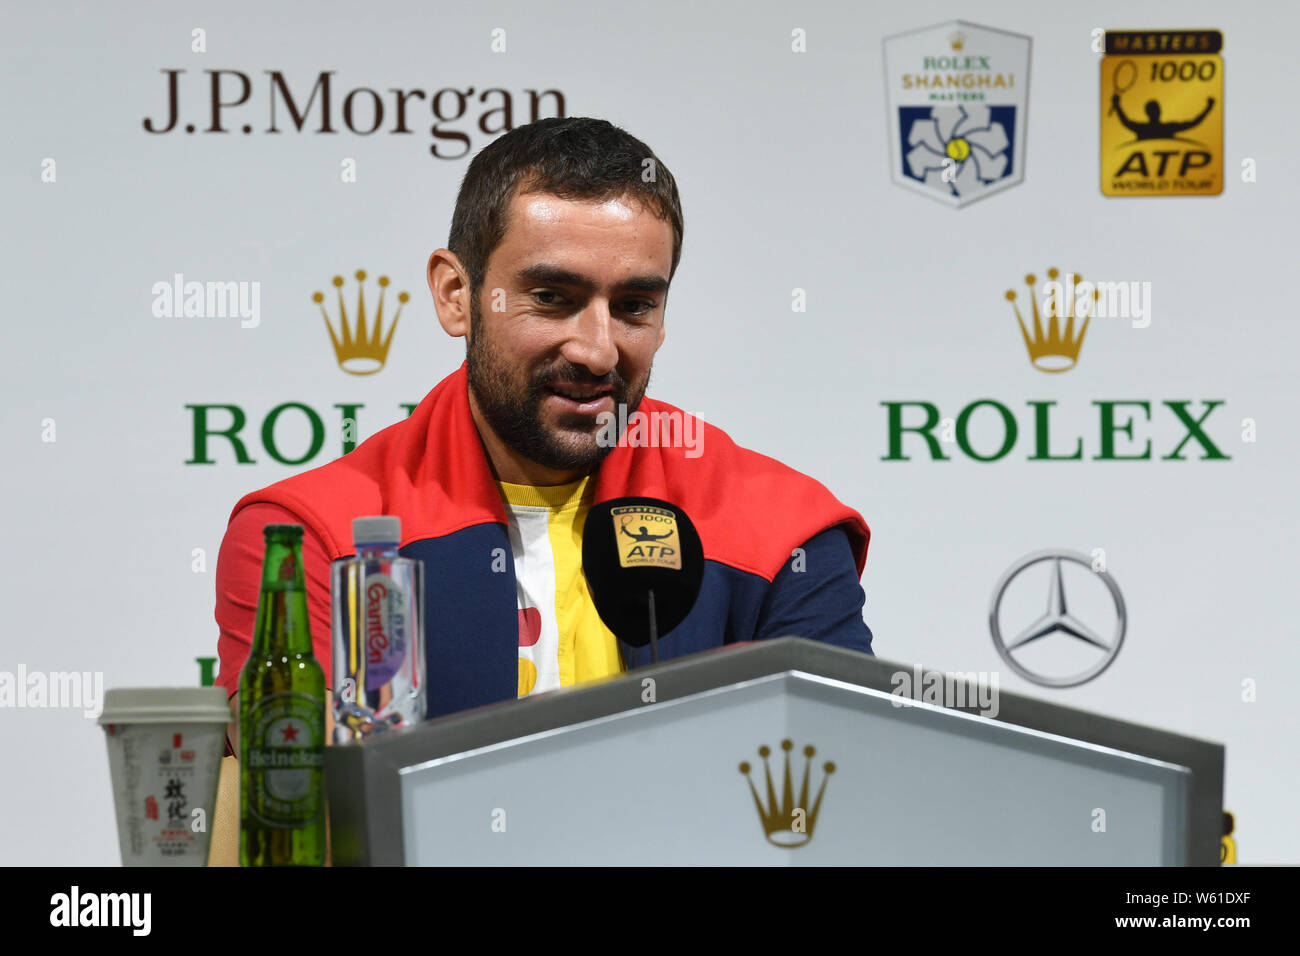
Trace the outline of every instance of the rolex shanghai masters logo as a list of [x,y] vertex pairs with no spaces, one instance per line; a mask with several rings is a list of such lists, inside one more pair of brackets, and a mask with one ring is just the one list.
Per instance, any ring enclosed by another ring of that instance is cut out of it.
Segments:
[[883,43],[892,180],[957,208],[1023,181],[1031,41],[1029,37],[957,21],[887,38]]
[[823,772],[815,796],[811,791],[815,747],[808,745],[803,748],[804,766],[796,794],[791,765],[792,740],[786,739],[780,742],[784,757],[779,799],[769,763],[771,749],[765,745],[758,747],[758,754],[763,761],[764,787],[762,797],[750,775],[751,765],[748,761],[740,763],[739,770],[747,779],[755,807],[768,842],[778,847],[792,849],[806,845],[812,839],[829,777],[836,770],[834,762],[826,761],[821,768]]

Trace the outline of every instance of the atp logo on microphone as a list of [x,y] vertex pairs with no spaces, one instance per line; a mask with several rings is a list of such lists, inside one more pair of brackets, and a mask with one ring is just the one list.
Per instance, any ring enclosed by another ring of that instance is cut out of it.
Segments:
[[620,566],[625,568],[640,567],[655,567],[673,570],[682,570],[682,549],[675,514],[669,510],[647,505],[633,505],[612,508],[610,513],[618,548]]

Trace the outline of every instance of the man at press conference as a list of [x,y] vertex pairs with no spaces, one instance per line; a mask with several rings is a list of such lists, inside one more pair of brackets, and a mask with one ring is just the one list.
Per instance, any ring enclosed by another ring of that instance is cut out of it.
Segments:
[[[645,144],[602,119],[548,118],[507,132],[475,155],[459,190],[447,247],[432,252],[426,274],[439,322],[449,335],[467,338],[467,360],[433,388],[407,419],[380,432],[340,459],[247,495],[233,508],[215,574],[220,676],[236,715],[238,682],[254,629],[267,523],[303,524],[303,561],[315,656],[330,675],[329,563],[352,553],[351,522],[357,516],[388,514],[401,518],[403,554],[425,562],[428,713],[433,717],[603,677],[649,662],[649,649],[622,644],[597,613],[581,565],[584,522],[593,505],[626,496],[656,497],[683,509],[699,532],[705,569],[696,602],[683,621],[657,641],[661,660],[736,642],[795,635],[870,653],[872,636],[861,615],[865,597],[860,583],[870,535],[866,522],[819,483],[771,458],[736,446],[724,432],[646,395],[654,356],[665,341],[666,294],[681,257],[683,218],[675,177]],[[636,414],[676,413],[687,424],[672,442],[611,441],[602,423],[629,421]],[[231,724],[231,753],[238,754],[237,726]]]

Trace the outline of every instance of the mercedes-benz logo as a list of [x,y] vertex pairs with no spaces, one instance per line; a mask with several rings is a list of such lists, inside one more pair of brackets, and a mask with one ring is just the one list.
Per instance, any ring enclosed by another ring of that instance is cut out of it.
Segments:
[[[1118,655],[1125,635],[1127,616],[1122,594],[1108,572],[1094,571],[1091,560],[1083,554],[1061,550],[1045,550],[1028,555],[1016,563],[1004,574],[995,587],[989,618],[990,629],[994,644],[1000,656],[1017,674],[1039,685],[1051,687],[1071,687],[1084,683],[1100,675]],[[1013,651],[1051,635],[1064,635],[1097,648],[1102,655],[1099,661],[1081,673],[1064,677],[1046,676],[1032,672],[1013,657]],[[1088,569],[1091,576],[1100,579],[1109,591],[1114,603],[1116,615],[1114,633],[1107,640],[1070,612],[1061,570],[1063,561],[1079,564]],[[1045,614],[1029,624],[1009,641],[1004,638],[999,622],[1002,599],[1013,579],[1029,568],[1044,562],[1050,562],[1050,574]]]

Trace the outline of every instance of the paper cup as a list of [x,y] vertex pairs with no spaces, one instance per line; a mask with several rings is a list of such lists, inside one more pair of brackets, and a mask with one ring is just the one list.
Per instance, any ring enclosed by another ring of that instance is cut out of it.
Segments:
[[206,865],[226,729],[231,717],[225,690],[218,687],[182,688],[132,688],[107,690],[99,722],[106,736],[123,866],[201,866]]

